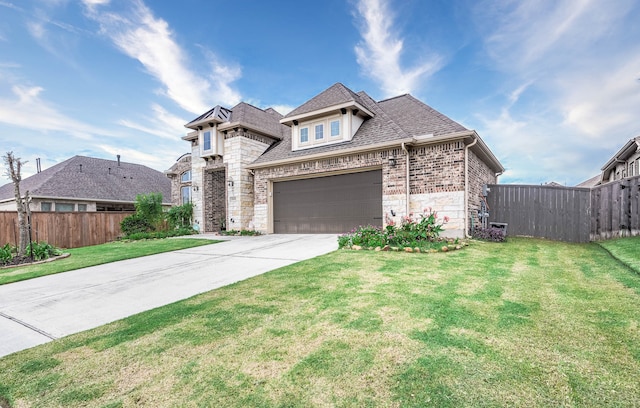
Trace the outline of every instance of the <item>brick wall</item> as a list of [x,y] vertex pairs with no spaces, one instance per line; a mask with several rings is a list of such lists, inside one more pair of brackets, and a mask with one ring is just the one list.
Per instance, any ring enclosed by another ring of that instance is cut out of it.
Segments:
[[469,148],[468,168],[469,192],[469,207],[468,214],[472,221],[472,225],[479,225],[478,214],[478,210],[480,207],[482,188],[483,185],[488,184],[497,184],[497,177],[493,171]]
[[411,178],[410,189],[412,194],[419,194],[441,192],[464,191],[464,144],[462,141],[433,145],[423,146],[410,150],[410,164]]
[[181,174],[190,169],[192,165],[191,162],[191,156],[187,155],[179,159],[170,169],[167,174],[171,181],[171,202],[172,206],[177,206],[182,204],[181,199],[181,186],[191,186],[191,181],[187,183],[181,183]]

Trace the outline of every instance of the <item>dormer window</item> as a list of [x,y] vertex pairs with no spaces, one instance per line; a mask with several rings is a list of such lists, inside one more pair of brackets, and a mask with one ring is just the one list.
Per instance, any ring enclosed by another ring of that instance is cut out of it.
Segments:
[[314,126],[315,130],[315,141],[318,142],[323,140],[324,138],[324,124],[320,123],[322,124],[317,124]]
[[330,121],[330,137],[333,138],[339,137],[341,136],[340,131],[340,121],[341,120],[338,119]]
[[304,128],[300,128],[300,144],[307,144],[309,141],[309,128],[307,127],[302,127]]

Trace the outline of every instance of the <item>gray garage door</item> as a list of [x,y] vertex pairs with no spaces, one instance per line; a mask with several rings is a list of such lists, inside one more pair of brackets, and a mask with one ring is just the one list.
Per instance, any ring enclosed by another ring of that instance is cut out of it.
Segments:
[[382,225],[382,170],[376,170],[349,174],[279,182],[274,183],[273,187],[274,219],[274,233],[343,233],[361,225]]

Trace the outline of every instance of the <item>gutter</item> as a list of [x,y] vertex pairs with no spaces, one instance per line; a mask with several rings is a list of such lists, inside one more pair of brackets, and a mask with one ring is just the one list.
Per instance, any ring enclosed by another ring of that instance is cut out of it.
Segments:
[[464,233],[466,238],[471,238],[469,231],[469,177],[468,172],[469,174],[469,148],[473,147],[478,141],[478,137],[473,135],[474,141],[470,144],[465,146],[465,180],[464,203],[465,208],[464,229]]
[[406,204],[405,215],[408,217],[410,213],[410,158],[408,149],[407,149],[404,140],[401,144],[401,149],[405,152],[406,156],[406,198],[405,197]]

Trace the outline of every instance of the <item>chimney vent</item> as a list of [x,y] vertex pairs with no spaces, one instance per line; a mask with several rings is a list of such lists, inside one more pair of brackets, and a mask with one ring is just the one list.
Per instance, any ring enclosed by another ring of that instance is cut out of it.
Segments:
[[120,159],[121,157],[118,153],[117,158],[117,165],[120,166]]
[[36,158],[36,161],[37,173],[40,173],[41,171],[41,160],[40,158]]
[[79,172],[82,173],[82,164],[79,164]]

